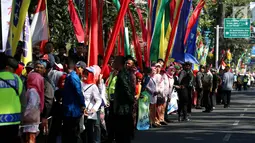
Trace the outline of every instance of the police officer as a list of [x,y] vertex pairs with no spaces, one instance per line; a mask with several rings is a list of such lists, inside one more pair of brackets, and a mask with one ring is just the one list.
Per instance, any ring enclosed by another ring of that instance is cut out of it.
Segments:
[[[187,62],[185,62],[183,69],[180,74],[179,77],[179,86],[181,90],[180,89],[179,95],[179,99],[178,112],[179,116],[178,120],[181,121],[190,121],[190,120],[187,115],[188,109],[189,104],[191,104],[190,101],[191,103],[190,91],[189,91],[192,86],[193,74],[191,70],[191,63]],[[183,117],[181,120],[181,111],[183,113]]]
[[[3,143],[16,143],[18,140],[18,135],[19,127],[21,120],[21,101],[20,103],[23,86],[21,79],[16,75],[10,72],[9,69],[13,68],[15,72],[15,67],[18,67],[18,62],[14,59],[10,57],[7,57],[4,53],[0,53],[0,62],[1,60],[0,69],[0,121],[0,142]],[[8,66],[8,70],[7,69]]]

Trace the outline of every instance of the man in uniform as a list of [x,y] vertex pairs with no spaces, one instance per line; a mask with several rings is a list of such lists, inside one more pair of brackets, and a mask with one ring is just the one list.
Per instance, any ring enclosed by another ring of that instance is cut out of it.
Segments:
[[[190,121],[190,120],[187,115],[188,109],[188,105],[191,104],[191,98],[189,94],[190,87],[193,79],[193,73],[191,71],[191,63],[187,62],[184,64],[184,68],[181,72],[179,76],[179,83],[181,90],[180,89],[178,111],[179,116],[178,120],[181,121]],[[181,119],[181,111],[183,114],[183,119]]]
[[[8,57],[3,54],[5,53],[0,53],[0,62],[1,60],[0,69],[0,120],[0,142],[7,143],[16,143],[18,140],[18,135],[19,127],[21,120],[21,101],[23,86],[21,79],[16,75],[6,70],[6,66],[10,66],[15,63],[8,63],[8,61],[12,61],[13,60],[8,60]],[[18,63],[16,62],[16,63],[18,67]]]

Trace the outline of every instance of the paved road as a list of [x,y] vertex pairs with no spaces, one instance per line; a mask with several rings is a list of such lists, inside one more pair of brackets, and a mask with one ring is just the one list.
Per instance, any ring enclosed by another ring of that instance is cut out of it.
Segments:
[[194,109],[191,117],[192,121],[187,123],[181,123],[177,122],[177,115],[171,115],[170,118],[176,121],[175,122],[163,127],[159,128],[155,128],[148,131],[137,131],[135,140],[131,143],[203,143],[255,143],[255,90],[245,92],[236,92],[232,93],[232,100],[231,107],[225,110],[222,105],[217,105],[215,110],[211,113],[202,113],[201,110],[196,110]]

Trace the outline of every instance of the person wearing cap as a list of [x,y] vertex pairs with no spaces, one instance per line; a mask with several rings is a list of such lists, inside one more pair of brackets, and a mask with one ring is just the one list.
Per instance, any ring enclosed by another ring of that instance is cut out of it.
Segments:
[[206,112],[208,113],[212,111],[213,109],[210,98],[210,95],[212,91],[213,85],[213,76],[211,72],[210,71],[210,66],[208,65],[207,64],[204,75],[202,82],[203,80],[203,95],[205,111],[202,112]]
[[[179,78],[178,80],[180,89],[179,92],[179,98],[178,113],[179,117],[178,118],[179,121],[190,121],[190,119],[188,117],[188,111],[192,103],[191,96],[191,92],[190,90],[193,79],[193,73],[191,71],[191,64],[187,62],[184,65],[183,69],[180,73]],[[181,117],[181,111],[183,114],[182,120]]]
[[70,60],[69,60],[67,65],[68,67],[68,71],[67,69],[68,74],[65,80],[65,83],[63,93],[63,100],[62,98],[63,104],[63,121],[62,138],[62,142],[65,143],[80,143],[81,141],[80,132],[81,134],[80,121],[81,119],[85,109],[85,102],[84,97],[82,91],[81,81],[78,75],[76,74],[75,69],[75,65],[74,61]]
[[202,82],[203,78],[205,69],[206,68],[202,65],[201,64],[199,72],[197,73],[196,80],[196,86],[197,96],[198,96],[197,98],[196,109],[202,109],[201,104],[202,104],[203,92],[203,82],[202,84],[203,80]]
[[28,62],[26,66],[25,65],[26,72],[27,73],[20,76],[20,77],[23,83],[24,83],[24,88],[26,92],[27,87],[26,89],[27,85],[26,86],[27,81],[27,77],[30,72],[34,69],[34,65],[33,62]]
[[84,75],[84,79],[82,83],[82,90],[84,97],[86,107],[84,115],[87,116],[86,131],[86,135],[88,142],[89,143],[100,143],[101,141],[100,119],[100,114],[99,109],[101,105],[102,101],[102,99],[98,88],[96,83],[98,82],[97,72],[95,67],[91,66],[86,68],[85,69],[83,75]]
[[79,76],[81,78],[84,71],[86,67],[86,63],[82,61],[78,61],[76,64],[76,72]]

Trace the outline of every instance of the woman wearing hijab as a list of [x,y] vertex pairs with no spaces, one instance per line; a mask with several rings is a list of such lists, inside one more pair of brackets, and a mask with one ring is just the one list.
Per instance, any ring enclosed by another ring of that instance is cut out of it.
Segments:
[[22,121],[24,126],[23,131],[23,139],[24,143],[35,143],[36,141],[36,136],[39,131],[40,115],[40,113],[42,113],[44,106],[44,80],[42,76],[39,73],[33,72],[28,75],[27,84],[27,93],[26,91],[27,104],[23,117],[23,121]]
[[89,143],[100,143],[101,141],[100,136],[101,138],[100,127],[100,120],[99,116],[98,111],[101,105],[102,101],[99,90],[96,84],[98,78],[95,76],[96,72],[96,71],[95,67],[91,66],[89,67],[87,67],[84,71],[84,77],[82,85],[82,91],[84,96],[86,108],[84,115],[87,116],[86,132],[87,134],[86,136],[88,141],[86,142]]

